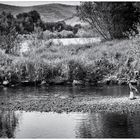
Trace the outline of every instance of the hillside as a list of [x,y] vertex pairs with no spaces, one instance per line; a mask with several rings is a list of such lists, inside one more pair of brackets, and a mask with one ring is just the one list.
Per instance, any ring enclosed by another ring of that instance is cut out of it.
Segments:
[[76,6],[69,5],[59,4],[49,4],[34,6],[22,7],[18,6],[14,6],[2,4],[0,4],[0,12],[4,11],[12,13],[14,15],[16,15],[23,12],[27,12],[33,10],[35,10],[39,12],[43,20],[46,21],[50,22],[62,20],[69,18],[76,14]]

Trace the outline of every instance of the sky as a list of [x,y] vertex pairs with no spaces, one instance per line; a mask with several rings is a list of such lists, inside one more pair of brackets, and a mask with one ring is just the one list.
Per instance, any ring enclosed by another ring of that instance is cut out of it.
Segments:
[[67,0],[63,1],[46,1],[48,0],[44,1],[35,1],[37,0],[32,1],[28,1],[24,0],[26,1],[0,1],[0,3],[11,5],[20,6],[27,6],[40,5],[54,3],[58,3],[72,5],[79,5],[80,2],[78,1],[65,1]]

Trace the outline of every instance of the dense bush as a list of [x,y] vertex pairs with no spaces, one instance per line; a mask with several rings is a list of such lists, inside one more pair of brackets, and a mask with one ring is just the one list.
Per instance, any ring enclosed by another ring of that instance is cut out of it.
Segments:
[[79,61],[74,60],[70,60],[68,63],[69,71],[69,75],[68,73],[69,79],[69,81],[73,82],[71,81],[75,80],[80,80],[84,81],[86,74],[86,73],[83,63]]

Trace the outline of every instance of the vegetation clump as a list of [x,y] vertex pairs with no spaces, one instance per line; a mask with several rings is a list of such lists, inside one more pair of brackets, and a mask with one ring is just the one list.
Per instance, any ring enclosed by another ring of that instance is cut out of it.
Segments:
[[134,36],[138,34],[138,30],[137,27],[139,23],[140,14],[140,10],[136,3],[134,2],[91,2],[82,2],[80,6],[77,8],[79,17],[84,21],[88,23],[92,28],[92,29],[96,28],[96,29],[104,39],[108,40],[111,39],[118,39],[129,38],[130,36]]
[[[140,75],[139,62],[140,62],[139,57],[139,38],[135,38],[130,40],[127,39],[122,41],[117,40],[105,42],[102,42],[98,44],[91,45],[90,43],[86,49],[84,45],[72,45],[68,47],[62,45],[56,46],[41,38],[36,35],[27,35],[30,36],[29,49],[25,54],[17,55],[17,56],[9,54],[5,54],[5,52],[1,50],[1,66],[0,70],[1,79],[1,83],[7,79],[11,85],[16,83],[20,84],[28,82],[35,84],[41,84],[43,80],[48,84],[54,83],[61,84],[65,84],[70,83],[72,84],[74,80],[78,81],[82,84],[95,84],[104,83],[111,80],[118,81],[113,83],[126,83],[130,76],[132,80],[135,79],[138,83]],[[136,80],[135,75],[138,75]],[[72,53],[75,51],[77,53]],[[24,40],[24,37],[21,38]]]

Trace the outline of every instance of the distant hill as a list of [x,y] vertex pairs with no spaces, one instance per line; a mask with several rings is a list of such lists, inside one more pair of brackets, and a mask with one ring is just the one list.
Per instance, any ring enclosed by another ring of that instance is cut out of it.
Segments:
[[42,18],[42,20],[46,21],[51,22],[67,19],[74,16],[76,13],[76,6],[60,4],[49,4],[34,6],[25,7],[15,6],[8,5],[4,4],[0,4],[0,14],[3,11],[12,13],[14,16],[20,13],[24,12],[28,12],[32,10],[35,10],[39,12]]

